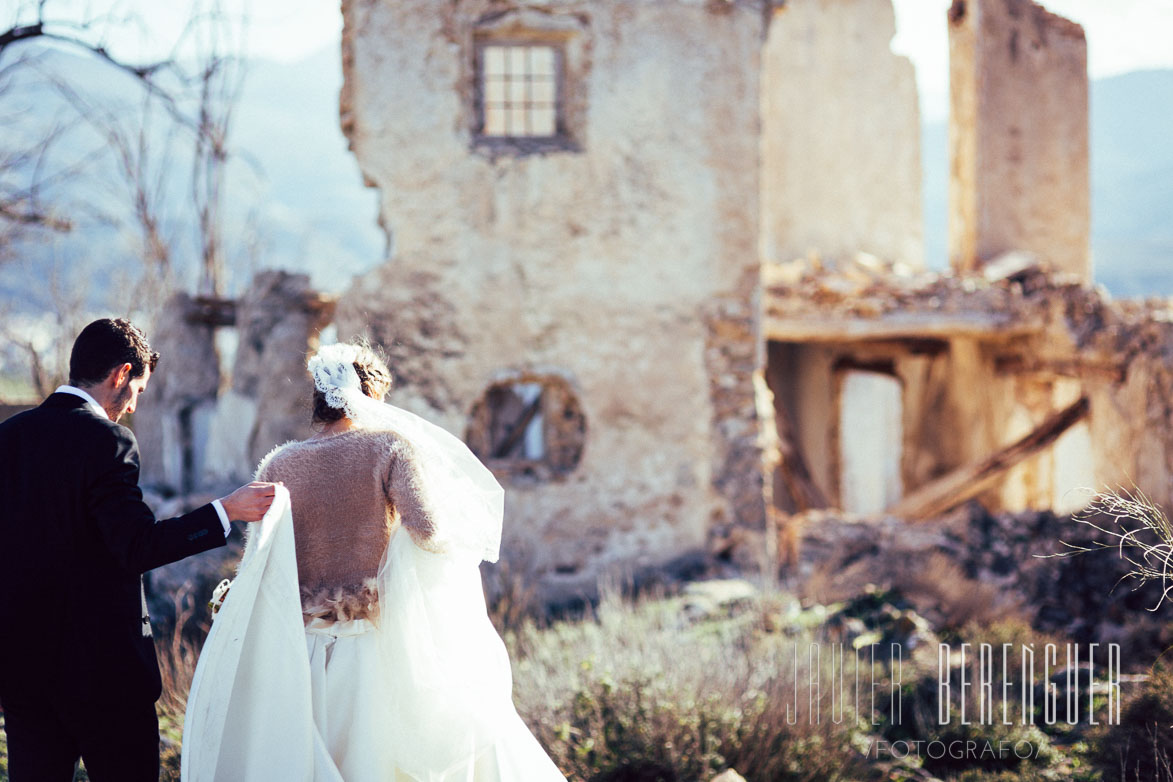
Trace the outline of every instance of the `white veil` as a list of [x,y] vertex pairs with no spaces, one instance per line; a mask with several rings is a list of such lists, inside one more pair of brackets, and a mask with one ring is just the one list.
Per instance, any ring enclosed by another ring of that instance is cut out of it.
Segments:
[[505,493],[492,474],[457,437],[411,413],[365,396],[353,365],[360,349],[347,343],[323,347],[306,365],[329,405],[343,410],[358,428],[393,432],[410,442],[418,462],[424,502],[435,523],[432,552],[419,548],[400,529],[389,542],[378,577],[380,611],[377,622],[378,659],[385,662],[371,669],[368,682],[381,694],[378,715],[373,718],[384,737],[380,751],[387,754],[387,762],[423,782],[477,779],[563,780],[560,774],[517,715],[512,702],[512,678],[506,649],[487,616],[478,563],[498,561]]
[[[364,396],[353,363],[360,349],[342,343],[324,347],[307,363],[316,387],[360,428],[393,431],[411,444],[419,463],[425,501],[436,525],[435,542],[443,544],[442,554],[420,548],[402,528],[393,533],[378,573],[379,611],[371,629],[352,636],[343,628],[331,643],[330,666],[343,681],[341,706],[333,711],[314,699],[315,676],[324,675],[305,654],[307,639],[299,593],[293,518],[297,513],[283,487],[250,546],[201,654],[187,707],[183,761],[184,782],[266,782],[275,778],[338,782],[345,778],[408,778],[422,782],[463,782],[470,780],[566,782],[517,713],[512,702],[512,679],[507,651],[487,616],[478,563],[499,556],[504,491],[460,440],[415,415]],[[349,748],[334,758],[323,737],[324,726],[343,721]],[[355,763],[373,773],[340,773]]]
[[416,453],[428,501],[438,523],[434,541],[439,547],[473,553],[485,561],[496,562],[499,554],[504,506],[504,491],[495,478],[462,441],[445,430],[406,410],[372,399],[364,394],[354,364],[361,350],[353,345],[340,343],[322,347],[306,364],[316,386],[330,406],[344,411],[357,428],[393,431],[410,442]]

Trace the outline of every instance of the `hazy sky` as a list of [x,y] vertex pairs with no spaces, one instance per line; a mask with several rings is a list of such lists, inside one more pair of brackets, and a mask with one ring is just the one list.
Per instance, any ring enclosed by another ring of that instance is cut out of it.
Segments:
[[[1173,0],[1043,0],[1042,4],[1050,11],[1078,22],[1083,26],[1088,40],[1090,76],[1095,78],[1150,68],[1173,68]],[[897,23],[897,34],[892,43],[893,50],[910,57],[915,64],[922,105],[928,119],[944,119],[947,107],[947,76],[948,54],[946,15],[951,0],[893,0]]]
[[[1089,68],[1093,78],[1146,68],[1173,67],[1173,0],[1043,0],[1048,9],[1083,24],[1089,41]],[[325,47],[337,45],[340,36],[341,18],[337,0],[221,0],[226,9],[250,8],[248,50],[252,56],[283,62],[294,61]],[[945,17],[951,0],[894,0],[898,28],[892,49],[911,58],[916,66],[924,110],[928,119],[943,119],[947,102],[947,37]],[[173,41],[181,29],[191,4],[172,0],[50,0],[49,8],[74,13],[97,13],[107,8],[132,9],[146,20],[153,33],[148,40],[142,33],[122,28],[133,44],[149,49],[152,40]],[[0,5],[14,10],[0,11],[0,19],[13,17],[15,9],[28,6],[30,0],[0,0]],[[204,7],[215,0],[201,0]]]

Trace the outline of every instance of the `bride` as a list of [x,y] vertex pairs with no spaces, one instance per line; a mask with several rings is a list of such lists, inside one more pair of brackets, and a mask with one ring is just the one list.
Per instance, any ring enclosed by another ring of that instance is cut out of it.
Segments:
[[314,381],[314,419],[323,426],[312,438],[279,446],[261,462],[257,478],[285,484],[256,534],[250,535],[240,568],[203,648],[187,703],[181,772],[184,781],[430,782],[540,782],[564,779],[512,706],[510,664],[503,644],[487,618],[478,567],[480,560],[497,561],[504,494],[492,475],[458,439],[419,417],[381,402],[391,383],[386,365],[367,347],[341,344],[324,347],[307,364]]

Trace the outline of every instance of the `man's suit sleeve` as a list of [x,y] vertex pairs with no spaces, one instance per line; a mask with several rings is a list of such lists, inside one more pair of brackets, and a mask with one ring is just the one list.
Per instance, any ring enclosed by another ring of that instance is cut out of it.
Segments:
[[109,550],[123,567],[134,573],[140,573],[225,544],[225,535],[219,516],[210,503],[186,515],[166,520],[156,520],[153,513],[144,501],[138,483],[140,466],[137,442],[129,429],[115,424],[95,456],[95,473],[87,492],[88,510]]

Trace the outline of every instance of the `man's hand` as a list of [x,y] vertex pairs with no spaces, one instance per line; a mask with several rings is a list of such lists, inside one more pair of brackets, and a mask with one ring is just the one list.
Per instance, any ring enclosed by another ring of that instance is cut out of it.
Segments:
[[275,496],[275,488],[279,484],[255,481],[237,489],[229,495],[220,499],[222,505],[230,520],[249,522],[260,521],[271,505]]

